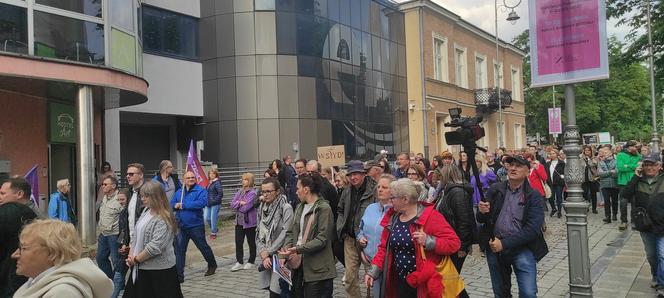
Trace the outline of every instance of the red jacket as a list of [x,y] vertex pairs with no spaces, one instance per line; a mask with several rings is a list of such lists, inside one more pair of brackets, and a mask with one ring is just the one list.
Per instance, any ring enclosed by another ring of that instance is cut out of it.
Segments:
[[540,163],[537,169],[531,169],[529,176],[528,175],[528,180],[531,187],[539,192],[543,199],[544,197],[545,199],[545,194],[544,189],[542,183],[543,180],[545,184],[548,178],[547,172],[544,166]]
[[[442,215],[434,209],[434,207],[426,203],[418,206],[419,217],[410,227],[411,234],[416,231],[422,228],[425,233],[435,238],[435,248],[430,251],[426,251],[426,259],[438,265],[444,255],[450,255],[457,252],[460,248],[460,241],[455,232]],[[394,277],[391,273],[392,259],[392,252],[386,251],[386,247],[392,223],[391,220],[395,213],[394,209],[390,208],[382,219],[381,224],[384,228],[382,233],[381,240],[377,253],[372,261],[371,276],[376,276],[375,271],[382,272],[383,280],[387,280],[384,297],[390,298],[392,297],[397,298],[396,293]],[[420,270],[424,261],[421,255],[421,250],[418,243],[414,242],[416,249],[416,270]],[[418,298],[426,297],[427,290],[426,287],[417,287]],[[387,268],[383,268],[384,259],[388,257]]]

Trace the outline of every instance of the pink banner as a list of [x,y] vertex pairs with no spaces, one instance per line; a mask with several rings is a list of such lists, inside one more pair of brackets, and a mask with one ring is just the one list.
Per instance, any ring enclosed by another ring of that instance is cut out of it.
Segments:
[[563,73],[600,67],[600,23],[598,19],[598,13],[599,5],[597,0],[535,0],[538,66],[538,74],[543,75]]
[[549,130],[549,134],[562,134],[561,113],[561,109],[559,108],[549,108],[548,110]]

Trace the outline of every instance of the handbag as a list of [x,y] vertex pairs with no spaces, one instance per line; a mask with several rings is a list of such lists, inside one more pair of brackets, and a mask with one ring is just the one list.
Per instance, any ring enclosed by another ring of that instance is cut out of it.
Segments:
[[[435,267],[435,274],[439,275],[442,283],[442,298],[448,298],[457,297],[465,288],[464,280],[460,276],[450,257],[446,255],[441,260]],[[426,256],[425,250],[423,245],[419,245],[421,252],[422,257],[425,262],[427,261]]]
[[544,195],[545,198],[548,199],[552,197],[552,191],[550,187],[545,181],[540,179],[541,183],[542,183],[543,189],[545,194]]
[[[286,262],[287,267],[290,269],[295,270],[300,268],[302,263],[302,255],[297,253],[295,253],[290,255]],[[315,210],[314,208],[312,215],[310,216],[305,229],[304,234],[302,238],[302,244],[306,243],[307,238],[314,220],[315,214]]]
[[[647,209],[643,207],[634,208],[631,216],[636,230],[642,232],[649,232],[652,228],[652,221],[650,217]],[[651,203],[658,190],[661,184],[664,179],[660,179],[657,183],[653,191],[654,192],[649,195]]]

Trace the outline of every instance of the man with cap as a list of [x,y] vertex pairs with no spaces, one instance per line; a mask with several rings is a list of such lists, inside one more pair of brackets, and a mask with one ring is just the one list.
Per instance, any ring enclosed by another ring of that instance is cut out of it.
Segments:
[[374,181],[378,181],[380,177],[384,172],[382,167],[380,163],[375,160],[371,160],[366,162],[365,166],[365,170],[368,172],[368,176],[370,176]]
[[375,202],[374,192],[376,184],[375,180],[367,176],[366,171],[362,162],[358,160],[350,160],[347,165],[347,174],[350,179],[350,186],[343,191],[339,200],[338,215],[336,226],[338,238],[343,241],[344,245],[345,273],[343,278],[345,290],[348,297],[355,298],[360,298],[359,278],[358,273],[361,265],[360,248],[356,236],[359,231],[359,225],[362,217],[367,206]]
[[527,179],[529,174],[530,164],[527,160],[520,156],[506,158],[508,181],[493,184],[487,194],[487,200],[479,203],[478,208],[477,221],[484,224],[485,233],[480,234],[490,236],[480,240],[489,244],[486,256],[495,297],[511,297],[511,273],[515,272],[520,297],[537,297],[537,262],[549,252],[542,233],[542,227],[544,223],[544,201],[539,192],[531,188]]
[[[622,192],[623,198],[632,204],[632,214],[639,208],[644,208],[644,210],[649,210],[651,201],[658,193],[664,193],[664,175],[660,174],[661,166],[660,157],[656,154],[653,155],[645,156],[640,164],[636,168],[631,179],[624,188]],[[656,275],[658,266],[657,241],[657,237],[652,231],[651,227],[644,228],[637,225],[634,229],[639,231],[644,245],[647,259],[651,269],[652,279],[651,286],[657,285]],[[633,220],[636,217],[632,216]]]
[[623,193],[626,186],[633,177],[641,159],[637,146],[637,142],[633,140],[629,140],[624,147],[625,149],[617,154],[616,161],[616,169],[618,173],[617,184],[619,189],[620,213],[620,218],[621,222],[619,226],[619,230],[625,230],[627,226],[627,210],[628,203]]

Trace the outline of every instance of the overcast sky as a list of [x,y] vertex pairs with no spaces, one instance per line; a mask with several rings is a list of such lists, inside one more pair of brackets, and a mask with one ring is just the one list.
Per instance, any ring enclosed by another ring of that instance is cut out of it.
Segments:
[[[434,2],[458,15],[465,20],[475,25],[494,35],[495,29],[494,7],[495,2],[491,0],[431,0]],[[499,7],[498,24],[498,34],[501,39],[511,42],[513,38],[528,28],[528,1],[526,0],[521,2],[515,10],[521,18],[513,25],[510,22],[506,21],[509,11]],[[624,26],[616,27],[616,20],[609,20],[607,23],[608,36],[614,35],[623,41],[625,35],[629,32],[629,28]],[[519,0],[505,0],[505,3],[510,6],[517,4]],[[398,2],[404,2],[407,0],[395,0]],[[499,0],[499,5],[501,5],[503,0]]]

